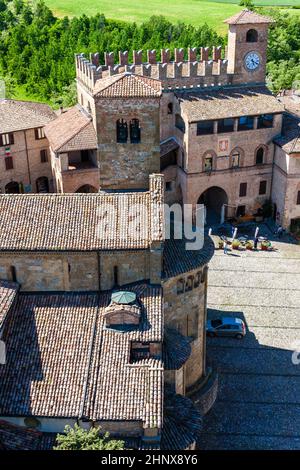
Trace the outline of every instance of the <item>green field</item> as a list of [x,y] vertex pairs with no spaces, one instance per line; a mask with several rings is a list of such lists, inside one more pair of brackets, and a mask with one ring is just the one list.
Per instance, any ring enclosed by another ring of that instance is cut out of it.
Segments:
[[[153,15],[163,15],[173,22],[181,21],[195,25],[207,24],[220,32],[225,32],[227,28],[222,23],[223,20],[241,10],[243,8],[238,5],[239,1],[233,0],[157,0],[95,0],[91,2],[90,0],[79,0],[77,3],[72,0],[45,0],[47,4],[57,16],[79,16],[84,13],[89,16],[99,13],[103,13],[108,18],[130,21],[143,22]],[[254,3],[258,5],[285,6],[291,5],[293,6],[300,5],[300,0],[258,0]],[[300,14],[300,10],[290,10],[291,12]]]

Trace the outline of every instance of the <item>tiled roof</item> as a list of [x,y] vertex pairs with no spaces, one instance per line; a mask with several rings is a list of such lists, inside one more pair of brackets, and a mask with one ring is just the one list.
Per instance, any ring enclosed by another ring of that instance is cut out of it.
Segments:
[[129,363],[131,341],[148,341],[161,342],[163,334],[162,301],[162,289],[141,284],[127,288],[137,293],[142,309],[142,316],[139,326],[134,329],[121,331],[105,328],[104,312],[111,299],[111,292],[96,294],[20,294],[11,316],[5,336],[7,348],[7,364],[0,367],[0,415],[4,416],[69,417],[97,420],[139,420],[147,427],[156,425],[161,428],[162,410],[163,365],[161,360],[149,359]]
[[160,144],[160,156],[163,156],[167,154],[173,150],[175,150],[180,146],[174,138],[171,138],[166,141]]
[[193,403],[189,398],[179,395],[174,395],[167,386],[165,394],[164,417],[164,421],[161,444],[161,450],[171,450],[186,449],[193,445],[197,440],[202,427],[202,419],[200,414],[197,410]]
[[54,440],[53,436],[49,436],[49,434],[43,434],[40,432],[35,430],[22,427],[9,423],[6,421],[0,420],[0,450],[44,450],[51,449]]
[[253,11],[247,9],[243,9],[243,10],[239,12],[233,16],[225,20],[224,19],[224,23],[231,24],[264,24],[273,23],[276,21],[275,20],[269,17],[261,15]]
[[190,356],[191,352],[191,348],[189,339],[181,334],[180,332],[173,328],[165,327],[164,341],[163,346],[163,354],[164,368],[167,370],[177,370],[181,368]]
[[161,81],[147,77],[133,74],[127,72],[115,75],[106,78],[100,79],[95,83],[94,94],[96,97],[107,98],[119,98],[156,97],[160,97],[162,92],[161,87]]
[[16,297],[19,287],[19,285],[15,283],[6,281],[0,280],[0,331],[3,324],[7,314],[11,307]]
[[300,117],[287,113],[285,113],[283,117],[282,134],[274,139],[274,142],[281,147],[287,154],[300,153]]
[[45,133],[49,141],[51,147],[54,152],[65,152],[75,150],[93,149],[97,148],[97,140],[95,131],[91,119],[79,105],[76,106],[61,114],[53,121],[45,127]]
[[[147,249],[153,240],[161,241],[163,237],[162,222],[157,197],[162,197],[162,187],[146,192],[102,194],[70,194],[0,195],[0,251],[48,251],[71,250],[75,251],[90,250],[139,249]],[[140,209],[139,220],[132,220],[132,215],[130,211],[135,205]],[[156,179],[162,178],[158,174]]]
[[204,240],[204,244],[202,250],[186,250],[186,240],[184,238],[180,240],[171,238],[165,241],[164,248],[164,277],[168,278],[177,276],[184,273],[200,268],[209,262],[214,253],[214,244],[211,238],[207,236]]
[[283,106],[269,90],[265,87],[225,87],[219,90],[215,91],[183,92],[176,93],[183,113],[187,118],[189,122],[193,122],[205,120],[219,119],[242,116],[247,116],[268,113],[278,113],[283,111]]
[[30,102],[5,99],[0,99],[0,133],[5,133],[34,128],[42,127],[54,119],[56,115],[52,109],[48,105],[41,103]]

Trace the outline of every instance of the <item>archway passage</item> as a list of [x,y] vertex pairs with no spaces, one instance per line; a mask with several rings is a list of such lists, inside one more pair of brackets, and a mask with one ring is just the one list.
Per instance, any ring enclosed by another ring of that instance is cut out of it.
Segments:
[[47,177],[39,177],[36,181],[37,192],[40,193],[48,193],[49,191],[49,182]]
[[202,193],[198,200],[198,204],[204,204],[206,208],[206,225],[212,225],[218,223],[220,223],[221,215],[222,208],[223,204],[228,204],[228,198],[226,192],[220,187],[215,186],[209,188]]
[[8,194],[19,194],[20,192],[20,187],[19,183],[15,182],[9,182],[5,187],[5,193]]
[[94,186],[87,184],[82,186],[76,190],[76,193],[97,193],[98,191]]

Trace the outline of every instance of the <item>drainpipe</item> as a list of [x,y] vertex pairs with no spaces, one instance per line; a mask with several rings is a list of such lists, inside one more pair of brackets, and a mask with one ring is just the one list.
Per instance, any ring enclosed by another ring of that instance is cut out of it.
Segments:
[[25,146],[26,156],[28,171],[29,184],[31,185],[32,184],[31,177],[30,169],[29,158],[27,143],[26,130],[22,131],[24,132]]

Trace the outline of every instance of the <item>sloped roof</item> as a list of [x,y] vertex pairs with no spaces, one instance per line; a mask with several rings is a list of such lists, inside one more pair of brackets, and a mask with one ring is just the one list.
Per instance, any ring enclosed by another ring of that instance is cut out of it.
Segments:
[[126,98],[147,97],[156,98],[161,96],[162,90],[160,81],[158,80],[143,76],[137,75],[127,72],[115,75],[100,79],[96,82],[94,90],[94,96],[102,98]]
[[281,147],[287,154],[300,153],[300,117],[293,115],[289,113],[285,113],[283,117],[282,134],[279,136],[275,137],[274,142]]
[[[63,194],[12,194],[0,195],[0,251],[83,251],[125,249],[148,249],[152,240],[163,241],[163,211],[160,203],[163,196],[162,188],[143,192],[127,193]],[[132,207],[139,207],[138,219],[132,220]],[[161,175],[156,175],[161,187]]]
[[261,86],[246,87],[225,87],[219,90],[215,91],[177,92],[176,95],[179,101],[183,113],[187,118],[189,122],[227,118],[243,116],[248,116],[262,114],[283,112],[284,108],[283,106],[267,87]]
[[42,433],[36,430],[25,428],[8,422],[0,419],[0,450],[14,451],[17,450],[51,450],[55,442],[56,434]]
[[276,21],[275,20],[269,17],[261,15],[253,11],[247,9],[243,9],[243,10],[239,12],[231,17],[225,20],[224,19],[224,23],[231,24],[264,24],[273,23]]
[[16,283],[0,280],[0,331],[3,324],[7,314],[12,306],[13,303],[16,297],[19,287],[20,286]]
[[127,420],[142,421],[145,427],[156,426],[161,428],[163,397],[163,365],[160,359],[144,359],[129,364],[131,341],[161,342],[163,338],[162,289],[144,284],[139,284],[128,288],[137,294],[142,310],[142,315],[138,327],[133,330],[120,332],[105,327],[105,318],[103,314],[111,299],[111,291],[100,293],[20,294],[12,314],[5,337],[7,348],[7,364],[0,367],[0,416],[68,417],[95,420]]
[[6,99],[0,99],[0,133],[7,133],[34,128],[42,127],[54,119],[55,119],[56,115],[52,109],[47,105],[42,103],[21,101]]
[[97,140],[91,117],[89,117],[80,105],[77,105],[60,115],[45,127],[45,134],[49,141],[51,149],[55,152],[65,152],[75,150],[93,149],[97,148]]

